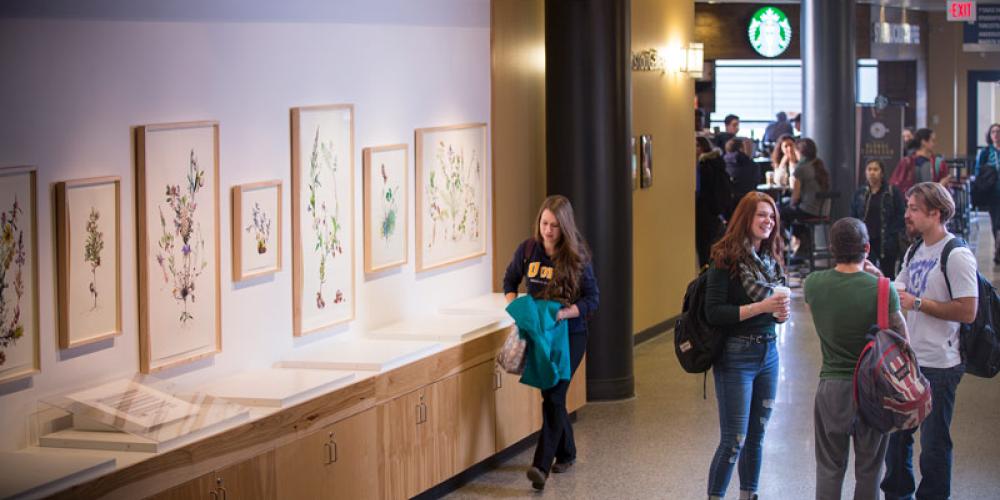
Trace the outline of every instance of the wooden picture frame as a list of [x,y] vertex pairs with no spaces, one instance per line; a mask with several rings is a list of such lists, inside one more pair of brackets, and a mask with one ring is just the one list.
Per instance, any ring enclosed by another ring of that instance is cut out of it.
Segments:
[[[107,176],[59,182],[55,185],[58,326],[59,348],[68,349],[105,340],[121,334],[121,227],[120,176]],[[108,220],[108,213],[114,218]]]
[[408,153],[409,148],[407,144],[363,148],[364,246],[364,259],[365,273],[374,273],[405,265],[408,259]]
[[[279,272],[282,266],[282,215],[282,183],[279,179],[232,186],[232,280],[236,282]],[[252,244],[246,245],[243,240],[251,235],[253,239]]]
[[355,280],[354,181],[354,108],[352,103],[291,108],[291,115],[291,175],[293,267],[293,336],[302,336],[353,320],[356,306]]
[[[0,383],[6,383],[32,376],[41,371],[40,348],[38,271],[37,204],[37,180],[35,166],[17,166],[0,168],[0,234],[0,273],[0,280],[5,283],[0,298]],[[14,284],[19,278],[21,283],[20,288]],[[14,299],[12,308],[9,299]]]
[[140,126],[136,128],[136,176],[140,369],[141,373],[151,373],[210,357],[221,351],[221,291],[219,219],[219,125],[215,120]]
[[[490,219],[491,205],[487,195],[486,182],[488,174],[486,133],[488,128],[484,122],[450,126],[423,128],[415,130],[416,183],[416,271],[421,272],[447,266],[486,254],[486,221]],[[462,182],[442,184],[431,179],[444,177],[451,178],[457,175]],[[447,200],[464,200],[465,206],[439,208]],[[441,189],[461,189],[463,193],[443,193]]]

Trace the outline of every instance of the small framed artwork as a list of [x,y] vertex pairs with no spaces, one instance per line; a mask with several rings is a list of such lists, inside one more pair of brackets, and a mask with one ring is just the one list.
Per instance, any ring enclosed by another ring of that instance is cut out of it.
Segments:
[[416,129],[416,268],[417,272],[438,268],[486,254],[485,237],[488,205],[486,190],[486,123]]
[[56,214],[56,238],[58,301],[58,331],[60,348],[68,349],[114,337],[121,333],[120,181],[120,177],[112,176],[60,182],[55,185]]
[[629,165],[632,191],[638,189],[639,185],[639,177],[638,173],[639,159],[639,152],[637,146],[637,141],[636,137],[630,137],[629,154]]
[[641,170],[640,174],[641,178],[641,188],[645,189],[651,187],[653,182],[652,173],[653,164],[652,141],[652,135],[643,135],[640,137],[641,153]]
[[142,373],[150,373],[212,356],[221,351],[221,278],[220,274],[218,123],[208,121],[141,126],[136,129],[136,173],[139,283],[139,323],[140,369]]
[[354,273],[354,171],[353,104],[292,108],[291,113],[292,147],[292,172],[293,312],[293,335],[300,336],[353,320],[355,310]]
[[372,273],[403,265],[407,262],[408,207],[407,190],[407,174],[408,144],[365,148],[363,152],[364,216],[364,245],[365,273]]
[[38,317],[37,205],[36,198],[36,172],[34,167],[0,168],[0,384],[30,376],[40,371],[40,361]]
[[233,186],[232,195],[233,281],[237,282],[281,271],[282,253],[282,184],[280,179]]

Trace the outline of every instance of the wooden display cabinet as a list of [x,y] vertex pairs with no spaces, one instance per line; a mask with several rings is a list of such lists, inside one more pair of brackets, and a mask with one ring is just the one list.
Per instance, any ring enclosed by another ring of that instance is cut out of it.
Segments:
[[291,498],[360,499],[377,499],[379,495],[377,445],[373,438],[377,433],[378,422],[375,408],[370,409],[337,422],[317,432],[277,448],[276,453],[276,484],[279,498]]

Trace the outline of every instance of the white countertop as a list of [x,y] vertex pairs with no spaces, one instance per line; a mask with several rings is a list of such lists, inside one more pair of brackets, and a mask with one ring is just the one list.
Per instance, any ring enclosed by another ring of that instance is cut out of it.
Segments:
[[448,342],[457,342],[471,339],[482,334],[512,325],[514,319],[485,315],[450,315],[436,314],[420,317],[406,319],[371,331],[367,335],[371,337],[404,340],[432,340]]
[[297,368],[374,371],[381,372],[440,351],[443,344],[435,342],[357,338],[348,340],[340,340],[313,347],[299,349],[274,365],[281,368]]
[[115,470],[116,458],[104,454],[74,450],[52,450],[33,448],[14,452],[0,452],[0,498],[42,498],[74,485]]
[[278,368],[265,368],[243,372],[200,386],[199,391],[240,404],[250,406],[285,407],[315,397],[351,382],[355,379],[355,373],[351,371]]

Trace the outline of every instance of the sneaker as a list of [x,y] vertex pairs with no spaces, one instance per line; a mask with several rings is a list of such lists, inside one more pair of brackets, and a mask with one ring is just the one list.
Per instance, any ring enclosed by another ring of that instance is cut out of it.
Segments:
[[544,489],[547,478],[547,474],[543,472],[538,468],[534,466],[528,468],[526,475],[529,480],[530,480],[533,488],[540,491]]
[[568,471],[572,466],[575,462],[575,460],[570,460],[565,462],[560,462],[558,461],[553,464],[551,472],[555,473],[563,473]]

